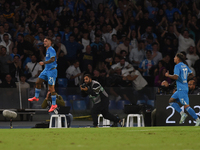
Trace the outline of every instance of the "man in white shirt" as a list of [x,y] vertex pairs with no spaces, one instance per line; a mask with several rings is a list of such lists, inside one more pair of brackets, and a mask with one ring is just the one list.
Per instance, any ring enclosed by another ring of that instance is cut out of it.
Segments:
[[42,66],[37,63],[37,59],[35,55],[32,55],[31,58],[31,62],[28,62],[25,67],[25,69],[29,71],[30,74],[31,72],[31,77],[27,80],[30,84],[32,88],[33,85],[33,83],[34,85],[36,81],[38,76],[39,76],[42,71]]
[[133,71],[134,68],[133,67],[130,63],[126,62],[124,58],[121,58],[119,63],[115,64],[111,66],[111,69],[116,70],[114,69],[119,68],[123,71],[125,69],[129,71]]
[[188,53],[188,48],[191,46],[195,47],[195,45],[194,40],[189,37],[189,33],[188,30],[184,30],[181,35],[177,30],[176,26],[176,22],[173,23],[174,27],[174,31],[177,37],[178,37],[179,43],[178,49],[177,53],[184,51],[184,52]]
[[127,37],[123,43],[118,45],[115,52],[116,52],[116,54],[120,56],[120,52],[123,50],[125,50],[128,54],[129,55],[132,49],[132,46],[130,44],[130,39],[128,38]]
[[110,40],[111,41],[112,40],[112,36],[113,34],[117,34],[117,30],[119,29],[119,24],[116,28],[112,28],[112,25],[108,24],[107,27],[107,34],[106,32],[103,36],[105,37],[107,43],[108,41],[108,44]]
[[3,39],[0,43],[0,48],[3,46],[7,48],[7,50],[6,54],[11,54],[12,52],[12,50],[14,46],[13,42],[10,40],[9,41],[9,37],[7,33],[3,35]]
[[86,52],[86,48],[89,44],[90,46],[90,40],[88,39],[89,33],[88,32],[84,32],[83,35],[83,39],[82,37],[81,42],[84,47],[82,50],[82,53]]
[[117,36],[118,35],[114,34],[113,33],[112,38],[110,41],[107,42],[111,45],[111,50],[115,52],[117,45],[118,47],[118,41]]
[[138,46],[137,48],[133,48],[130,53],[129,58],[130,62],[131,62],[135,69],[137,69],[139,65],[142,61],[142,59],[143,61],[145,56],[144,45],[144,41],[140,41],[142,40],[138,41]]
[[70,79],[68,81],[68,86],[71,87],[75,87],[79,86],[79,81],[81,80],[81,76],[82,74],[79,67],[79,61],[75,60],[73,64],[74,65],[69,66],[67,70],[66,71],[66,78]]
[[187,55],[186,53],[186,58],[191,61],[192,65],[191,63],[192,67],[195,63],[197,59],[198,61],[199,57],[196,53],[196,51],[195,47],[191,46],[190,46],[188,51],[189,51]]

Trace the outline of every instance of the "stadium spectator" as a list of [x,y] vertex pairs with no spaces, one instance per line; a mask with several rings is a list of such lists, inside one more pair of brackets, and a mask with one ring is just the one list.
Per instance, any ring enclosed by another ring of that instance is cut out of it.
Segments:
[[80,55],[82,48],[83,50],[83,45],[75,41],[75,38],[73,34],[71,34],[69,40],[70,41],[65,41],[64,44],[68,52],[66,56],[66,59],[67,57],[68,61],[72,61],[76,59],[78,55]]
[[195,80],[191,79],[193,80],[189,80],[188,82],[188,86],[189,90],[188,94],[195,94],[199,95],[200,94],[200,90],[196,84]]
[[15,83],[12,79],[11,75],[9,74],[8,73],[5,77],[5,81],[4,79],[3,82],[0,84],[0,88],[16,88],[16,84]]
[[196,48],[192,46],[190,46],[187,54],[186,53],[186,58],[191,61],[191,62],[192,67],[195,63],[199,58],[199,57],[196,53]]
[[81,79],[81,75],[82,75],[81,71],[79,67],[79,63],[80,64],[78,60],[75,60],[73,63],[73,65],[69,66],[66,71],[66,78],[68,78],[68,87],[77,87],[79,86],[79,82]]
[[27,80],[31,87],[33,87],[33,86],[37,80],[37,78],[40,74],[42,71],[42,66],[38,64],[40,63],[37,62],[37,59],[35,55],[32,55],[31,58],[31,62],[28,62],[25,67],[25,70],[29,72],[27,73],[29,73],[27,78],[29,79]]
[[7,74],[10,73],[9,65],[13,62],[13,60],[11,56],[5,53],[7,52],[6,47],[1,47],[0,63],[1,69],[0,67],[1,76],[1,80],[4,81]]
[[66,73],[65,73],[67,69],[69,66],[69,65],[66,59],[63,51],[59,51],[61,52],[58,54],[57,64],[57,68],[58,74],[57,78],[65,78],[66,77]]
[[7,51],[7,54],[11,54],[12,52],[13,46],[14,48],[14,43],[9,39],[9,35],[7,33],[3,35],[3,39],[0,43],[0,49],[2,45],[3,46],[6,47]]
[[3,25],[0,25],[0,41],[3,41],[3,38],[4,34],[8,34],[10,40],[11,39],[12,39],[11,35],[8,33],[6,33]]
[[10,74],[14,82],[15,80],[15,82],[18,81],[20,80],[18,79],[21,74],[23,73],[22,64],[19,56],[17,55],[15,55],[13,59],[13,61],[9,66],[9,68]]
[[115,53],[120,56],[120,54],[121,50],[125,50],[128,54],[129,55],[132,49],[132,47],[133,46],[129,45],[130,41],[129,37],[128,39],[127,37],[123,43],[118,45],[116,49]]
[[132,49],[129,56],[129,59],[131,63],[134,67],[136,69],[138,69],[139,64],[143,61],[141,60],[144,60],[145,55],[144,46],[144,41],[141,41],[141,39],[138,43],[138,47]]
[[129,80],[130,81],[132,82],[134,93],[134,98],[130,100],[132,104],[136,105],[137,104],[137,100],[142,99],[143,99],[144,94],[146,93],[144,89],[145,87],[145,85],[146,87],[148,83],[147,82],[143,77],[139,71],[134,69],[132,72],[125,71],[126,73],[124,74],[122,79],[125,81]]
[[[147,26],[146,31],[145,33],[141,35],[141,37],[140,37],[140,34],[138,35],[138,39],[141,39],[141,40],[145,41],[149,35],[152,35],[153,38],[153,42],[157,42],[158,43],[158,41],[157,41],[157,35],[155,33],[152,32],[152,27],[151,26]],[[139,32],[138,33],[139,33]]]
[[18,50],[18,54],[22,56],[25,56],[26,53],[27,55],[28,51],[34,51],[31,43],[27,41],[24,40],[24,35],[23,34],[19,34],[17,38],[17,41],[15,43],[15,48],[16,46]]
[[81,42],[84,47],[82,50],[82,53],[86,52],[86,48],[89,44],[90,46],[89,33],[88,31],[84,31],[83,34],[83,38],[82,36]]
[[162,54],[159,52],[159,48],[158,43],[153,43],[152,46],[152,58],[151,59],[155,62],[154,66],[155,65],[159,62],[158,61],[162,60]]
[[[16,82],[16,86],[17,86],[17,88],[19,88],[19,86],[20,86],[21,89],[29,89],[30,88],[30,85],[26,82],[26,75],[25,74],[22,74],[20,75],[20,81],[19,82]],[[19,85],[20,84],[20,85]]]
[[156,64],[155,63],[152,59],[151,61],[152,55],[152,51],[151,50],[147,50],[146,52],[146,56],[147,58],[142,61],[139,66],[138,70],[141,72],[142,72],[143,76],[150,76],[149,72],[152,66]]
[[87,45],[86,50],[86,52],[80,54],[79,60],[80,64],[80,68],[82,71],[86,71],[88,67],[89,64],[94,67],[95,66],[95,62],[96,62],[94,54],[91,52],[91,46],[89,45]]
[[112,35],[112,40],[108,41],[108,42],[111,46],[111,50],[115,52],[116,49],[119,43],[118,38],[117,40],[117,35],[115,34]]
[[110,69],[111,65],[112,65],[113,57],[114,54],[112,50],[111,49],[111,45],[109,43],[105,43],[104,45],[104,49],[102,53],[102,61],[104,61],[108,69]]
[[174,31],[179,40],[178,52],[184,51],[184,52],[188,53],[188,48],[191,46],[195,47],[195,45],[194,40],[189,37],[189,32],[188,30],[184,30],[181,35],[177,30],[176,26],[176,22],[173,23],[174,27]]
[[61,50],[62,52],[63,50],[64,55],[67,55],[67,51],[65,45],[61,43],[61,36],[59,35],[57,35],[55,41],[53,45],[52,43],[52,46],[55,50],[57,53],[57,58]]
[[174,4],[170,1],[167,2],[168,7],[169,8],[165,10],[166,15],[169,22],[172,23],[174,21],[173,18],[174,13],[177,12],[181,15],[182,14],[178,8],[174,8],[173,5]]

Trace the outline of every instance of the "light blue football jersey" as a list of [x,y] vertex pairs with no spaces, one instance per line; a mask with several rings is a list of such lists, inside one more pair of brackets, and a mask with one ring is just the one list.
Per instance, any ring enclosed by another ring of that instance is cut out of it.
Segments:
[[46,54],[46,61],[50,60],[51,57],[55,57],[55,61],[51,63],[45,65],[45,69],[47,70],[50,70],[57,67],[57,62],[56,64],[57,60],[56,53],[55,49],[51,46],[47,49]]
[[174,68],[174,75],[178,75],[178,79],[176,80],[177,90],[187,90],[188,92],[188,85],[187,80],[188,74],[192,73],[192,72],[188,66],[182,62],[181,62],[177,64],[176,64]]

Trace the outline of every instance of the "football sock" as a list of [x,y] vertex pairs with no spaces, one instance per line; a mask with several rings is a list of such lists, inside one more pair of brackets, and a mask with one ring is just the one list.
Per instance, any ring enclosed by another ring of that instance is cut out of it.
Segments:
[[41,89],[39,89],[35,88],[35,97],[38,98],[39,98],[39,96]]
[[177,112],[181,113],[182,111],[179,105],[178,104],[178,103],[171,102],[173,103],[169,103]]
[[56,105],[56,95],[53,95],[51,96],[52,100],[52,105]]
[[186,108],[186,112],[187,110],[189,114],[196,120],[198,118],[194,110],[190,107],[190,106]]

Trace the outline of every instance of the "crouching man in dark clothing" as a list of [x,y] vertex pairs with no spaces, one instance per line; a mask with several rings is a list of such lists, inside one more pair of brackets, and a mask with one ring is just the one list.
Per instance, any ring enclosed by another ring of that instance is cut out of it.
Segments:
[[89,74],[85,74],[87,75],[84,75],[84,84],[80,85],[81,93],[83,97],[86,97],[88,94],[90,98],[93,101],[94,105],[91,111],[92,119],[93,119],[93,123],[94,127],[97,127],[98,125],[98,115],[101,114],[102,114],[104,118],[114,122],[115,123],[111,126],[117,127],[119,122],[120,125],[122,121],[122,120],[115,116],[110,113],[109,113],[108,109],[109,105],[109,100],[107,92],[104,89],[99,82],[92,80],[91,76]]

